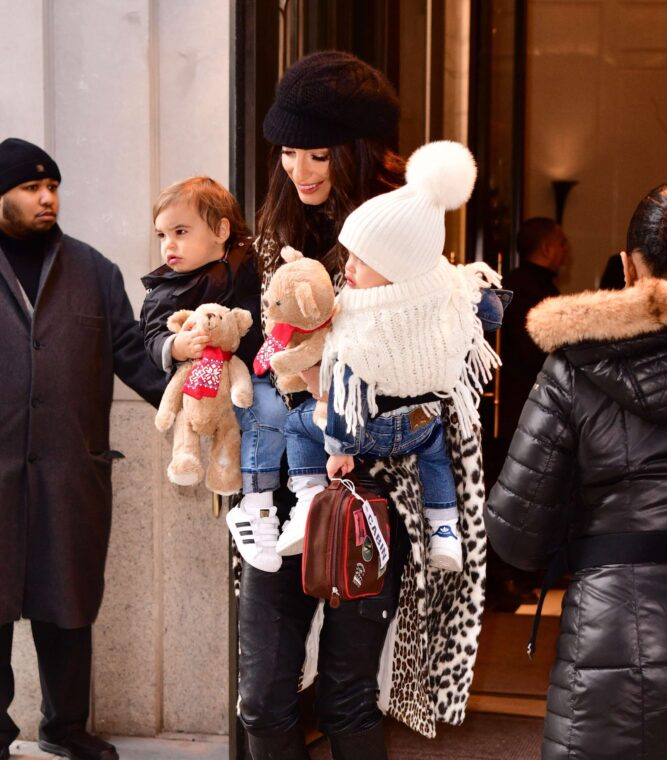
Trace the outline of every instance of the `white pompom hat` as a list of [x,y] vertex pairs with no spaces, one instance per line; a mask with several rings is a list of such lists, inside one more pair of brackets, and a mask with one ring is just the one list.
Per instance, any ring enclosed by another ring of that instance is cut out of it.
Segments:
[[362,204],[347,217],[339,235],[339,241],[352,253],[392,283],[402,282],[424,274],[437,266],[445,245],[445,211],[459,208],[470,198],[477,175],[477,168],[471,152],[460,143],[449,141],[437,141],[422,146],[411,155],[406,168],[406,185],[398,189],[375,197]]

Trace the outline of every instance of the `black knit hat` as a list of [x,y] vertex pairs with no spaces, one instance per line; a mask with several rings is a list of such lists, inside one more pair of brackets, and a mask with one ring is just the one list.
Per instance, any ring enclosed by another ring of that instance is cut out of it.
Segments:
[[399,102],[393,87],[382,73],[349,53],[338,51],[320,51],[304,57],[287,70],[277,86],[274,102],[263,121],[264,137],[273,144],[305,149],[343,144],[358,138],[368,137],[389,138],[399,122]]
[[0,195],[25,182],[37,179],[53,179],[60,182],[61,174],[55,161],[43,150],[34,144],[18,138],[7,138],[0,145]]

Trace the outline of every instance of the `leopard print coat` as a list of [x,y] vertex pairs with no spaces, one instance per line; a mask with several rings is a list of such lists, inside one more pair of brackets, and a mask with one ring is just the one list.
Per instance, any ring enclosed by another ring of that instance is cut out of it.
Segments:
[[[445,407],[442,421],[447,430],[455,477],[459,507],[460,530],[464,548],[464,568],[461,574],[429,568],[425,560],[426,545],[422,500],[416,457],[412,456],[378,461],[372,469],[373,476],[385,484],[390,499],[405,523],[412,547],[403,574],[398,609],[387,638],[379,678],[381,688],[380,705],[387,713],[427,737],[435,737],[437,721],[458,725],[463,722],[476,658],[484,600],[486,541],[482,513],[485,496],[479,430],[467,439],[462,439],[454,411]],[[268,244],[258,254],[260,263],[268,261],[275,248]],[[262,294],[274,272],[262,266]],[[310,646],[309,656],[316,657],[316,648]]]

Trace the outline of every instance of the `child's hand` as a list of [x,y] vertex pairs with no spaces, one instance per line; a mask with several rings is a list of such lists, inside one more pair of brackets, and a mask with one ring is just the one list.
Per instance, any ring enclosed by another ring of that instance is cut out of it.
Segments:
[[340,471],[342,476],[346,475],[354,469],[354,458],[350,455],[332,455],[328,457],[327,466],[327,473],[330,480]]
[[203,354],[204,349],[208,342],[208,338],[203,332],[185,329],[177,333],[171,347],[172,356],[175,361],[185,361],[189,359],[199,359]]

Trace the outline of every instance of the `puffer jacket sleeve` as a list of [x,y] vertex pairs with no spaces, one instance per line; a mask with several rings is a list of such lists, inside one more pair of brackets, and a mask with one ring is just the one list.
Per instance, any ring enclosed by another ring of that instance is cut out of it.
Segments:
[[491,491],[484,511],[485,523],[491,545],[503,560],[523,570],[534,570],[546,565],[550,556],[565,541],[570,500],[573,492],[576,454],[576,438],[571,422],[574,370],[561,351],[548,357],[533,387],[524,407],[505,462],[498,480]]

